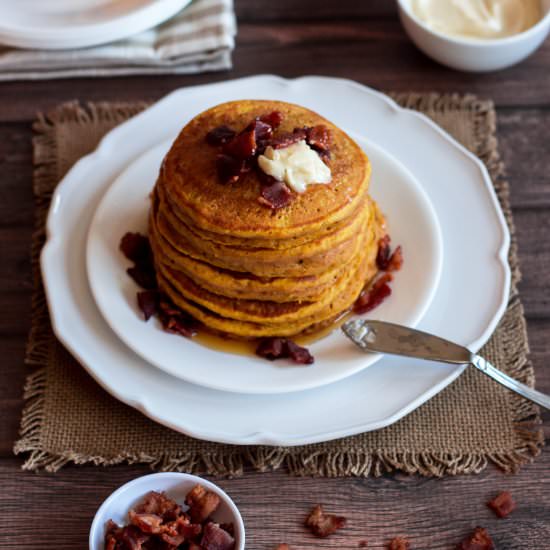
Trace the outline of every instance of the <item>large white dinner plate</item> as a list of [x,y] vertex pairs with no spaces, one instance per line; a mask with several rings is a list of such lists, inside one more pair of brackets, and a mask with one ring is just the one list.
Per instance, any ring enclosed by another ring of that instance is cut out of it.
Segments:
[[87,280],[85,260],[86,237],[94,211],[104,193],[126,166],[158,144],[175,135],[178,129],[197,113],[219,102],[244,98],[267,98],[291,101],[313,109],[339,125],[366,137],[400,160],[423,186],[438,216],[445,251],[440,282],[434,300],[418,327],[477,349],[489,338],[506,306],[511,275],[506,261],[510,237],[484,164],[423,115],[398,107],[390,98],[351,81],[319,77],[287,80],[272,76],[259,76],[178,90],[108,134],[94,153],[82,159],[71,169],[54,194],[47,226],[48,240],[42,252],[41,265],[54,330],[61,341],[107,391],[157,421],[192,436],[216,441],[243,444],[295,445],[328,440],[390,425],[444,388],[460,374],[464,367],[385,357],[373,366],[339,382],[308,391],[271,395],[238,394],[217,391],[190,384],[153,367],[128,348],[107,325],[93,299]]
[[0,0],[0,43],[22,48],[57,49],[79,48],[103,44],[128,37],[155,26],[173,16],[190,2],[190,0]]
[[[128,231],[146,233],[150,194],[158,175],[160,164],[171,143],[167,141],[154,148],[129,165],[109,188],[98,207],[90,227],[87,248],[87,270],[92,293],[104,317],[115,333],[132,349],[150,363],[173,375],[193,383],[220,390],[247,393],[279,393],[309,389],[334,382],[356,373],[380,359],[380,354],[366,354],[351,343],[339,329],[308,346],[315,358],[315,365],[293,365],[289,360],[271,362],[253,355],[232,354],[206,347],[200,343],[165,332],[155,319],[145,324],[136,303],[137,285],[125,274],[130,262],[125,261],[119,249],[120,238]],[[393,242],[401,244],[408,259],[392,284],[392,296],[371,313],[369,317],[414,327],[427,309],[436,289],[442,265],[442,242],[437,218],[422,187],[402,165],[378,147],[359,138],[359,142],[369,156],[373,167],[371,191],[386,216]]]

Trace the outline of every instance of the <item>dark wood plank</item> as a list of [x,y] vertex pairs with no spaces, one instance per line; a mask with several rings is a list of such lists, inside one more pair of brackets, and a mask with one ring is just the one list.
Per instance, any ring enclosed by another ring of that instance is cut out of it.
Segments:
[[3,83],[0,87],[0,121],[29,121],[37,111],[52,108],[60,102],[78,98],[83,101],[117,100],[122,101],[154,100],[179,87],[256,74],[273,73],[288,77],[296,77],[308,74],[322,74],[353,79],[379,89],[399,91],[430,91],[472,93],[493,98],[497,104],[514,106],[550,104],[550,41],[546,41],[537,53],[521,64],[508,70],[482,75],[467,74],[445,68],[428,59],[412,45],[396,18],[374,18],[367,21],[353,19],[342,21],[312,23],[308,21],[240,24],[234,56],[235,68],[228,72],[186,77],[134,77],[111,79],[83,79],[67,81],[48,81]]
[[298,2],[294,0],[274,0],[270,2],[259,2],[255,0],[236,0],[235,5],[238,21],[247,22],[269,21],[274,22],[282,20],[288,21],[306,19],[315,21],[323,19],[334,20],[347,18],[362,19],[383,16],[395,16],[397,12],[396,2],[385,0],[368,0],[363,2],[355,0],[341,0],[337,3],[326,0],[302,0]]
[[[540,459],[514,476],[506,476],[492,468],[473,478],[466,476],[431,479],[398,475],[374,479],[323,479],[290,477],[283,472],[265,474],[247,473],[243,478],[214,480],[232,496],[243,515],[247,538],[247,548],[254,550],[273,550],[277,543],[285,541],[294,549],[325,548],[356,549],[360,540],[368,539],[368,548],[382,549],[392,536],[401,535],[410,537],[413,548],[441,550],[452,548],[476,525],[483,525],[490,531],[499,549],[544,549],[550,537],[548,492],[550,488],[550,451],[546,450]],[[0,531],[2,535],[2,547],[35,550],[38,542],[41,549],[72,550],[85,548],[88,530],[95,511],[103,499],[122,483],[148,471],[142,467],[70,467],[58,475],[34,474],[18,471],[17,459],[6,459],[0,463],[0,479],[3,510],[24,510],[24,513],[0,514]],[[302,525],[305,516],[315,503],[323,503],[327,509],[348,518],[348,527],[328,539],[315,539]],[[507,520],[498,520],[484,503],[503,489],[510,490],[518,501],[518,508]],[[32,517],[32,529],[28,528]]]

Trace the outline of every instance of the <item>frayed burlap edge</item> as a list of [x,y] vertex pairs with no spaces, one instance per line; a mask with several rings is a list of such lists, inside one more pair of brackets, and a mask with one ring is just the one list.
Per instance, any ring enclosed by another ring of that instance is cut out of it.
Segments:
[[[376,476],[395,471],[431,476],[479,473],[491,462],[506,472],[513,472],[539,454],[544,443],[537,407],[519,397],[511,396],[512,417],[520,443],[516,449],[493,453],[405,452],[374,451],[370,452],[315,450],[295,454],[284,448],[248,447],[235,447],[235,452],[228,453],[226,449],[219,453],[178,453],[153,457],[146,454],[123,453],[112,459],[73,452],[55,454],[43,448],[40,433],[44,420],[44,393],[47,382],[47,361],[52,340],[49,316],[40,274],[39,257],[46,236],[45,223],[52,194],[57,184],[58,172],[55,133],[55,123],[67,121],[87,123],[99,120],[121,123],[144,108],[146,104],[89,104],[84,108],[76,102],[69,102],[46,115],[40,114],[33,127],[34,164],[35,226],[31,249],[34,283],[32,306],[32,324],[26,352],[26,363],[36,369],[27,378],[24,391],[25,407],[23,411],[19,439],[14,446],[14,453],[30,453],[23,465],[23,469],[55,472],[68,463],[104,465],[143,463],[162,471],[184,471],[229,476],[241,475],[246,464],[260,471],[273,470],[285,466],[291,474],[332,477],[345,476]],[[410,94],[390,94],[401,106],[423,112],[457,110],[471,110],[477,114],[476,152],[488,169],[512,236],[509,258],[512,274],[512,285],[508,310],[515,309],[521,318],[520,336],[525,344],[518,357],[510,358],[512,365],[508,371],[512,376],[530,386],[534,386],[534,369],[527,357],[529,351],[523,308],[516,289],[520,278],[514,225],[509,200],[509,186],[504,177],[504,168],[499,156],[495,134],[496,118],[492,102],[480,100],[472,95]]]

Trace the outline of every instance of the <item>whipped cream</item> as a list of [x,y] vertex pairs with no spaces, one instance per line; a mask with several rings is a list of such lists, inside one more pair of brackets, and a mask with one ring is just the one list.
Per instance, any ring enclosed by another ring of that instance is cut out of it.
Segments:
[[318,153],[307,144],[304,139],[294,144],[284,148],[274,149],[268,145],[263,155],[258,156],[258,165],[262,171],[276,179],[284,182],[297,193],[302,193],[306,191],[308,185],[315,184],[327,184],[331,182],[331,170],[321,159]]
[[542,18],[541,0],[410,0],[412,12],[422,21],[434,30],[444,34],[486,39],[507,37],[523,32],[537,23]]

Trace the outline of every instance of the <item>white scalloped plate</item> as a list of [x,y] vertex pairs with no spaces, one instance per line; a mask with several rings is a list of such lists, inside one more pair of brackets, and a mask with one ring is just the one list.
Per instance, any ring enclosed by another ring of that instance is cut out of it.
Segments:
[[385,357],[367,369],[338,382],[311,390],[273,395],[239,394],[208,389],[177,379],[148,364],[119,340],[104,320],[96,306],[87,281],[85,259],[86,236],[94,212],[107,188],[128,165],[158,144],[173,138],[184,123],[201,111],[224,100],[249,98],[278,99],[298,103],[317,111],[339,125],[368,138],[399,160],[423,187],[439,219],[445,253],[439,285],[432,304],[418,326],[476,350],[490,337],[506,306],[511,275],[507,262],[509,234],[484,164],[423,115],[398,107],[390,98],[351,81],[319,77],[287,80],[272,76],[259,76],[178,90],[106,135],[95,152],[79,161],[59,185],[54,196],[47,226],[48,236],[41,263],[54,331],[62,342],[100,384],[114,396],[161,423],[192,436],[215,441],[242,444],[297,445],[333,439],[387,426],[421,405],[455,379],[464,368],[398,358]]

